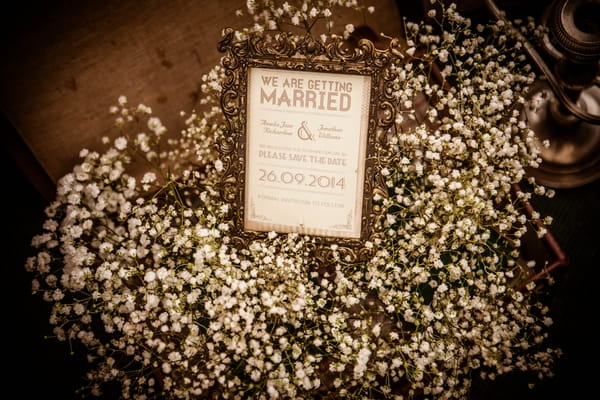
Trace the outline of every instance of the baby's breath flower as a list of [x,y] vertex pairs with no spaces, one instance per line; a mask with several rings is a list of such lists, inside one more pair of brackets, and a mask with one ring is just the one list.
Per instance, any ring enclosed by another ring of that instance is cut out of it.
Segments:
[[[237,206],[222,198],[219,190],[227,163],[216,150],[219,138],[227,133],[227,122],[221,110],[220,93],[228,76],[223,66],[216,66],[201,77],[199,109],[180,113],[185,127],[175,139],[165,138],[166,128],[145,104],[131,108],[123,95],[109,111],[119,129],[116,138],[104,137],[105,152],[80,151],[80,163],[57,183],[56,199],[46,210],[47,220],[31,242],[37,253],[27,259],[25,269],[34,275],[31,289],[52,305],[49,319],[57,339],[78,343],[89,351],[91,394],[98,393],[104,383],[119,381],[124,399],[258,398],[310,399],[330,389],[337,397],[370,398],[375,394],[383,398],[408,398],[419,392],[433,399],[465,399],[475,373],[490,378],[515,370],[548,376],[560,350],[545,347],[546,328],[552,324],[548,309],[535,297],[543,282],[530,280],[522,289],[513,283],[540,270],[542,263],[522,262],[521,242],[530,224],[541,237],[553,219],[535,212],[529,216],[517,205],[535,195],[552,197],[555,192],[531,181],[532,193],[512,190],[526,175],[525,170],[540,161],[534,135],[519,112],[534,76],[513,34],[502,24],[474,27],[452,7],[441,3],[427,13],[438,27],[406,21],[405,53],[411,57],[391,56],[384,75],[389,78],[394,125],[376,153],[377,178],[386,182],[388,193],[377,193],[371,200],[382,213],[360,259],[340,241],[329,239],[317,255],[315,237],[271,231],[250,240],[233,237],[230,212]],[[246,10],[252,24],[235,35],[241,41],[254,32],[266,35],[283,29],[308,30],[323,22],[320,39],[325,45],[333,38],[335,14],[340,7],[373,14],[374,8],[355,1],[284,1],[248,0]],[[339,34],[348,39],[356,30],[353,24],[342,24]],[[434,69],[440,68],[444,81],[433,80]],[[408,389],[397,393],[391,382]]]

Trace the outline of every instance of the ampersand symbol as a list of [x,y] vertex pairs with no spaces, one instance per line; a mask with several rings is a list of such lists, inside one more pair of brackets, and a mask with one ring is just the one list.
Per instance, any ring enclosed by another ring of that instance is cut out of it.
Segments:
[[302,140],[314,140],[314,136],[307,126],[307,121],[302,121],[300,126],[298,129],[297,133],[298,137]]

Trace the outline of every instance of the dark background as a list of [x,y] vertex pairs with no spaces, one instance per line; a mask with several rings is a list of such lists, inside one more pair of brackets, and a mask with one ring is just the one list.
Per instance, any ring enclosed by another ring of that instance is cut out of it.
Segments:
[[[533,205],[543,215],[551,215],[555,218],[550,230],[571,262],[566,271],[549,293],[548,301],[555,323],[551,330],[551,342],[563,349],[564,355],[557,365],[555,378],[549,378],[532,390],[527,389],[527,381],[519,374],[503,376],[492,382],[475,382],[471,399],[569,399],[590,398],[597,389],[596,343],[597,291],[600,239],[600,180],[572,189],[557,189],[555,199],[534,198]],[[4,271],[2,279],[2,304],[4,308],[2,327],[5,350],[3,357],[5,371],[2,375],[3,389],[16,395],[3,398],[69,400],[78,398],[74,391],[82,385],[87,363],[80,353],[71,354],[70,344],[44,338],[50,334],[48,321],[49,309],[39,296],[32,296],[30,292],[30,277],[23,268],[26,257],[33,254],[29,244],[32,237],[41,231],[41,225],[44,220],[43,208],[48,204],[29,180],[13,157],[15,153],[4,144],[0,154],[3,182],[2,189],[3,211],[2,248]],[[538,14],[545,2],[508,2],[502,3],[514,11]],[[18,141],[19,135],[1,114],[0,133],[4,143]],[[421,14],[420,2],[406,2],[398,0],[399,7],[408,16]],[[481,2],[463,2],[464,9],[476,16],[486,15],[480,8]],[[113,393],[105,398],[115,398]],[[22,7],[32,6],[31,2]]]

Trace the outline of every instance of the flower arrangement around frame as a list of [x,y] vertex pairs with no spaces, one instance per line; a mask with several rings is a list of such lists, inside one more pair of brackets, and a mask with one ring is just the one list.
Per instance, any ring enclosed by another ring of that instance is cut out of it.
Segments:
[[[123,95],[111,110],[120,132],[103,153],[81,150],[81,162],[59,182],[55,201],[48,206],[43,231],[32,239],[37,253],[26,261],[26,269],[35,275],[32,289],[52,305],[50,319],[57,340],[74,342],[89,354],[89,386],[81,391],[99,396],[105,383],[118,381],[123,399],[218,399],[399,398],[467,399],[474,374],[491,379],[514,370],[529,373],[535,381],[552,375],[552,366],[561,351],[546,345],[549,311],[533,288],[553,279],[545,274],[520,286],[513,283],[532,269],[546,266],[520,262],[521,237],[530,229],[541,239],[551,221],[521,207],[533,195],[552,196],[552,191],[532,182],[533,194],[514,186],[526,178],[525,169],[539,164],[539,146],[520,111],[535,77],[510,28],[501,23],[473,26],[451,6],[437,4],[428,14],[434,25],[405,22],[406,35],[389,66],[396,116],[381,155],[387,161],[379,172],[389,194],[373,200],[382,211],[377,239],[366,244],[372,257],[359,263],[331,244],[332,263],[319,264],[313,256],[314,237],[272,232],[240,249],[231,242],[229,221],[232,206],[219,195],[223,165],[215,146],[227,130],[219,98],[225,71],[218,65],[204,76],[202,110],[184,115],[186,129],[163,150],[166,128],[145,104],[131,107]],[[272,35],[298,28],[297,40],[324,24],[323,44],[336,38],[331,20],[337,8],[352,8],[367,15],[377,11],[352,1],[278,2],[249,0],[247,10],[256,20],[253,27],[234,32],[240,40],[257,33]],[[136,176],[127,169],[141,159],[151,167]],[[516,27],[529,35],[536,30],[531,20]],[[355,27],[347,24],[339,35],[350,40]]]

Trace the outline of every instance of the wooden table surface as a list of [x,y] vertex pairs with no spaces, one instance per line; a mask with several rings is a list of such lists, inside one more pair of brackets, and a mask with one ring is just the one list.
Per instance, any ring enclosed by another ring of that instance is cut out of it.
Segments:
[[[38,2],[29,0],[16,11],[3,13],[2,58],[0,65],[0,108],[18,134],[19,138],[4,138],[4,146],[18,156],[22,168],[47,199],[53,196],[53,184],[77,163],[81,148],[100,149],[102,136],[117,134],[108,111],[120,95],[125,95],[133,106],[142,103],[152,107],[154,114],[160,118],[171,134],[177,134],[183,126],[179,111],[192,111],[197,105],[202,75],[219,62],[221,55],[216,48],[224,27],[240,28],[248,25],[247,19],[235,16],[235,10],[245,7],[245,1],[150,0],[144,1],[70,1]],[[377,32],[399,35],[401,22],[394,0],[371,1],[378,11],[367,19],[368,25]],[[358,13],[336,14],[336,27],[351,22],[357,24],[363,23]]]

